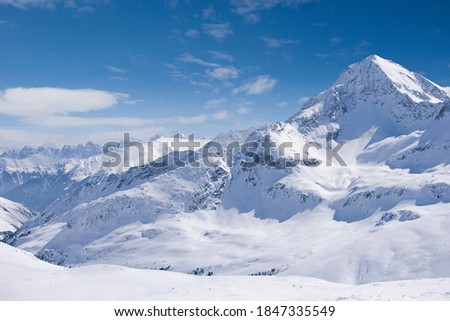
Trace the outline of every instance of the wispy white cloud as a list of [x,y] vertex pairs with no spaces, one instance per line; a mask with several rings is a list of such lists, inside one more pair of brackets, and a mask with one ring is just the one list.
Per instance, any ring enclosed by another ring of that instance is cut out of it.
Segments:
[[218,60],[233,61],[234,59],[232,55],[222,52],[210,50],[209,52],[212,56],[214,59]]
[[39,119],[31,119],[26,121],[26,123],[38,125],[41,127],[51,128],[70,127],[108,126],[121,127],[128,127],[128,128],[144,126],[171,125],[177,125],[200,124],[210,120],[228,119],[228,115],[222,111],[211,114],[202,114],[190,116],[180,115],[171,117],[148,119],[132,117],[88,117],[55,116]]
[[196,64],[209,67],[219,67],[219,65],[215,63],[205,61],[199,58],[194,57],[192,54],[188,53],[184,53],[184,54],[177,58],[177,60],[183,62]]
[[277,80],[270,77],[266,75],[261,75],[254,79],[237,88],[233,89],[232,93],[234,94],[245,93],[251,95],[260,95],[265,93],[271,90],[276,86]]
[[[176,59],[177,61],[199,65],[205,67],[210,67],[201,72],[196,71],[192,72],[191,71],[187,72],[180,69],[177,65],[171,64],[166,65],[170,70],[169,72],[173,80],[181,80],[186,81],[196,86],[207,87],[211,87],[215,86],[214,82],[211,82],[212,79],[219,80],[222,86],[229,87],[235,86],[229,81],[240,77],[240,71],[235,67],[231,65],[229,66],[222,66],[217,63],[206,61],[200,58],[195,57],[189,53],[185,53]],[[211,54],[217,57],[227,59],[232,59],[232,57],[222,53],[213,51]]]
[[233,66],[229,66],[225,67],[218,67],[212,70],[207,69],[206,73],[210,76],[218,80],[227,80],[234,79],[238,78],[240,73],[238,69],[237,69]]
[[336,45],[342,42],[342,38],[337,36],[334,36],[330,38],[329,41],[331,45]]
[[191,116],[177,116],[167,119],[166,120],[166,121],[173,122],[184,125],[191,124],[198,124],[206,122],[208,120],[208,116],[204,114],[199,114],[201,115]]
[[289,102],[285,101],[281,101],[279,102],[275,105],[279,108],[286,108],[290,106]]
[[208,23],[202,24],[203,29],[206,34],[217,39],[223,39],[233,34],[233,32],[228,21],[223,23],[218,23],[212,24]]
[[204,108],[209,109],[215,109],[223,106],[228,103],[228,100],[225,98],[219,98],[217,99],[212,99],[208,101],[204,104]]
[[268,10],[280,5],[287,7],[296,8],[302,4],[310,2],[310,0],[231,0],[230,2],[233,7],[235,12],[240,15],[245,17],[243,19],[248,19],[256,21],[252,23],[258,23],[260,19],[259,15],[257,22],[255,18],[247,18],[256,12],[264,10]]
[[235,7],[235,12],[240,15],[246,15],[255,11],[264,10],[269,9],[277,5],[278,1],[274,0],[261,1],[255,0],[231,0],[231,5]]
[[85,14],[91,13],[96,11],[96,9],[90,6],[80,6],[82,7],[75,8],[76,13],[80,15]]
[[318,58],[328,58],[332,55],[325,53],[315,53],[314,56]]
[[24,120],[25,123],[30,124],[37,125],[41,127],[51,128],[72,127],[106,126],[124,127],[145,126],[151,126],[160,124],[157,120],[137,118],[133,117],[84,117],[66,116],[50,115],[52,116],[28,118]]
[[189,38],[198,38],[200,36],[200,32],[198,30],[194,29],[189,29],[184,32],[184,35]]
[[299,42],[298,40],[280,39],[269,37],[261,37],[262,41],[263,40],[267,47],[273,48],[277,48],[281,47],[285,45],[292,44],[298,44]]
[[210,6],[202,10],[202,18],[205,19],[210,19],[215,17],[215,10],[213,6],[211,4]]
[[164,2],[167,8],[172,9],[174,9],[178,7],[179,3],[179,1],[177,0],[165,0]]
[[92,89],[71,89],[47,87],[31,88],[19,88],[10,88],[0,92],[0,114],[18,117],[21,122],[28,124],[36,125],[40,127],[71,127],[107,125],[111,126],[136,125],[149,125],[155,123],[144,120],[132,118],[99,118],[72,116],[69,114],[78,113],[88,113],[93,111],[106,110],[115,107],[121,103],[126,104],[136,104],[142,102],[142,100],[131,100],[128,94]]
[[[228,118],[224,112],[186,116],[182,115],[164,118],[110,117],[95,117],[72,115],[74,113],[86,113],[112,108],[120,103],[133,104],[141,102],[140,100],[131,100],[127,94],[90,89],[39,88],[10,88],[0,93],[0,114],[18,117],[22,123],[43,128],[65,128],[97,126],[131,127],[146,126],[199,124],[208,121]],[[218,100],[214,103],[218,106],[223,102]],[[209,105],[213,106],[214,102],[210,100]]]
[[33,131],[24,130],[8,129],[0,128],[0,135],[2,138],[2,146],[22,146],[26,145],[31,146],[40,146],[49,143],[67,143],[69,138],[62,135],[53,135],[48,133],[44,133]]
[[[170,64],[166,64],[166,66],[169,70],[169,74],[172,79],[178,81],[184,81],[189,83],[194,86],[199,87],[212,87],[211,83],[205,80],[206,76],[205,73],[199,72],[188,72],[180,70],[176,65]],[[185,61],[189,63],[199,64],[203,66],[207,63],[209,65],[208,63],[200,59],[195,58],[191,56],[187,59],[182,59],[187,57],[182,57],[181,61]],[[215,66],[215,64],[212,65]]]
[[114,76],[109,78],[112,80],[119,81],[126,81],[130,79],[127,77],[118,76]]
[[237,114],[240,115],[245,115],[250,113],[251,111],[251,109],[247,107],[241,107],[237,109]]
[[11,5],[15,7],[20,9],[24,9],[30,7],[39,7],[49,9],[55,9],[55,3],[58,1],[54,0],[0,0],[0,4],[7,5]]
[[135,61],[143,60],[147,58],[148,58],[148,56],[144,54],[129,54],[128,57],[130,60]]
[[259,14],[253,13],[249,13],[251,14],[246,14],[244,17],[244,22],[248,24],[256,24],[261,21],[261,16]]
[[371,45],[371,43],[370,42],[366,40],[361,40],[357,45],[350,49],[351,52],[353,56],[364,55],[368,54],[368,52],[366,49],[367,47]]
[[282,55],[283,60],[289,63],[292,62],[293,58],[293,55],[289,52],[283,52]]
[[176,66],[172,64],[165,64],[165,65],[169,70],[169,72],[168,72],[170,76],[173,80],[178,80],[189,81],[190,79],[189,74],[186,73],[178,69],[177,66]]
[[298,103],[303,106],[304,104],[310,97],[302,97],[298,99]]
[[233,105],[237,108],[249,108],[255,104],[255,102],[246,100],[241,98],[242,99],[238,99]]
[[15,28],[17,28],[17,25],[14,23],[10,22],[6,20],[0,20],[0,27]]
[[106,65],[105,68],[109,71],[115,73],[124,74],[122,73],[127,73],[128,71],[128,70],[111,65]]
[[334,55],[347,58],[350,57],[360,56],[364,56],[369,54],[368,48],[371,44],[370,42],[366,40],[362,40],[355,45],[350,47],[342,48],[339,49],[334,52]]
[[47,87],[27,88],[18,87],[16,88],[10,88],[0,92],[0,113],[14,116],[33,117],[45,115],[50,115],[65,114],[73,112],[86,112],[111,108],[120,102],[128,100],[129,96],[126,94],[93,89],[71,89]]
[[72,9],[78,14],[86,13],[95,11],[95,9],[90,5],[95,4],[100,4],[105,3],[108,1],[96,0],[0,0],[0,5],[10,5],[15,7],[19,9],[40,8],[51,10],[55,10],[59,6],[61,6]]
[[213,118],[216,120],[224,120],[230,118],[230,113],[227,111],[222,111],[218,112],[212,115],[212,119]]
[[189,81],[191,85],[199,87],[205,87],[210,88],[213,86],[210,83],[205,81],[199,80],[190,79]]
[[36,117],[23,119],[23,123],[31,125],[37,125],[44,128],[60,128],[102,126],[106,127],[125,128],[123,127],[132,128],[142,126],[159,126],[164,125],[169,126],[199,124],[204,123],[210,120],[220,120],[228,118],[229,115],[222,111],[211,114],[202,114],[190,116],[181,115],[164,118],[148,118],[126,117],[87,117],[65,116],[52,115],[45,117]]
[[130,99],[127,94],[127,98],[125,99],[124,99],[123,103],[126,105],[135,105],[143,102],[146,100],[140,99]]
[[232,115],[227,111],[221,111],[210,114],[202,114],[190,116],[186,116],[182,115],[160,119],[155,120],[155,123],[159,124],[174,125],[182,125],[199,124],[207,122],[213,120],[223,120],[228,118]]

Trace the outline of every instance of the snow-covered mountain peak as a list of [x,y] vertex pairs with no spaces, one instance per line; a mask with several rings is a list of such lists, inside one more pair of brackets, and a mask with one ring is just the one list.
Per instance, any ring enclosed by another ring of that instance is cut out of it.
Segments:
[[414,102],[419,103],[423,102],[440,103],[448,99],[447,94],[444,89],[429,80],[418,74],[410,71],[402,66],[390,60],[381,57],[377,55],[371,55],[360,62],[350,65],[340,76],[332,87],[343,86],[348,87],[355,86],[362,89],[371,88],[374,92],[385,95],[387,86],[392,85],[391,89],[396,90],[402,94],[407,96]]
[[306,135],[321,132],[330,131],[341,134],[344,139],[351,139],[360,136],[372,128],[378,128],[375,138],[380,139],[394,135],[401,135],[416,130],[424,130],[430,126],[429,122],[436,118],[444,104],[448,104],[450,99],[444,88],[437,85],[419,74],[410,71],[398,64],[375,55],[371,55],[363,60],[349,66],[328,89],[309,99],[304,105],[302,110],[287,121],[298,127],[299,131]]

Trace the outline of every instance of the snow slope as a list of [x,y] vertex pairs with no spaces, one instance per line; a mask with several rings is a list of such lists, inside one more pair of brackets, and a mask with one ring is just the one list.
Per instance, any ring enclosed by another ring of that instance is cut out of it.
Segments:
[[35,216],[34,214],[22,205],[0,197],[0,242],[6,235],[11,235],[25,223]]
[[447,244],[450,242],[448,217],[449,205],[440,203],[427,206],[416,206],[411,202],[404,202],[386,211],[378,210],[369,218],[352,224],[332,220],[335,213],[331,208],[321,207],[299,214],[281,223],[275,220],[255,218],[252,213],[245,214],[234,211],[199,211],[189,214],[163,215],[153,220],[132,219],[111,230],[109,221],[86,222],[85,216],[71,221],[69,229],[64,222],[49,224],[27,236],[18,239],[14,245],[31,251],[46,260],[67,266],[83,264],[116,264],[139,268],[168,270],[194,274],[199,271],[204,274],[211,272],[215,275],[262,275],[266,274],[310,276],[336,282],[355,284],[392,280],[450,276],[447,266],[450,254]]
[[449,99],[448,95],[444,89],[420,75],[412,72],[394,62],[372,55],[361,61],[348,67],[333,84],[330,88],[308,100],[304,105],[302,110],[288,121],[298,126],[301,132],[308,134],[312,131],[319,131],[324,128],[339,133],[341,139],[351,139],[360,136],[375,126],[378,130],[376,135],[377,139],[409,133],[415,130],[428,128],[443,106]]
[[104,265],[95,265],[70,269],[55,266],[38,260],[28,253],[0,243],[0,270],[2,274],[0,281],[0,300],[171,300],[287,300],[291,301],[318,300],[446,300],[450,299],[449,291],[450,279],[429,279],[375,283],[357,286],[338,284],[312,278],[295,276],[285,277],[235,276],[216,277],[196,276],[164,271],[137,270],[118,266]]

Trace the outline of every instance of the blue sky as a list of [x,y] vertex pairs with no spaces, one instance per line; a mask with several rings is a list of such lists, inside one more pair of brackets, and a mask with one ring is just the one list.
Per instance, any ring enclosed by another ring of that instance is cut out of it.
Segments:
[[171,135],[177,132],[194,133],[198,136],[212,136],[228,129],[237,129],[285,119],[299,110],[304,99],[328,87],[347,66],[373,53],[395,61],[443,86],[450,86],[450,1],[353,1],[257,0],[190,1],[184,0],[127,1],[113,0],[0,0],[0,132],[3,145],[37,145],[48,142],[73,144],[90,140],[102,143],[111,139],[120,139],[122,132],[130,132],[133,136],[145,139],[156,133]]

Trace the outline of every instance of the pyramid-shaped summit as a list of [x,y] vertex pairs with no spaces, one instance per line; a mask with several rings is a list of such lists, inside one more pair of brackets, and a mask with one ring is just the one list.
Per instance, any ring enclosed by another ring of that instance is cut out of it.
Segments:
[[361,61],[351,65],[342,73],[334,84],[334,86],[344,85],[349,87],[355,84],[357,88],[364,89],[371,88],[375,93],[382,94],[391,93],[394,89],[402,94],[407,96],[413,101],[418,103],[423,102],[440,103],[448,99],[446,91],[441,87],[417,73],[412,72],[400,65],[390,60],[381,57],[377,55],[371,55]]
[[319,128],[325,128],[329,131],[334,131],[346,138],[358,137],[366,131],[374,127],[378,129],[377,136],[381,138],[393,135],[401,135],[412,130],[423,130],[427,125],[428,121],[436,117],[444,104],[448,103],[450,98],[443,88],[422,76],[409,70],[394,62],[375,55],[371,55],[361,61],[351,65],[343,71],[331,87],[308,100],[301,111],[289,119],[288,122],[297,124],[300,131],[306,134]]

